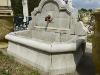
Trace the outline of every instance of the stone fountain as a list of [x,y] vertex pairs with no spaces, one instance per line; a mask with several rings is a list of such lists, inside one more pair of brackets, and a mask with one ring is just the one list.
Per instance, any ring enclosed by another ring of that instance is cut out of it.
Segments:
[[71,1],[70,0],[66,1],[62,0],[41,0],[41,1],[38,7],[34,9],[35,10],[31,13],[32,17],[32,21],[30,21],[29,25],[28,30],[21,31],[15,32],[9,33],[11,34],[6,35],[6,39],[10,40],[9,41],[9,45],[7,50],[8,52],[8,53],[21,60],[29,64],[34,67],[39,69],[43,74],[44,75],[63,75],[72,73],[75,75],[74,73],[76,69],[76,67],[80,59],[84,54],[85,53],[85,49],[87,33],[86,29],[83,24],[83,23],[79,21],[78,23],[77,18],[78,18],[77,14],[78,14],[76,9],[72,7]]

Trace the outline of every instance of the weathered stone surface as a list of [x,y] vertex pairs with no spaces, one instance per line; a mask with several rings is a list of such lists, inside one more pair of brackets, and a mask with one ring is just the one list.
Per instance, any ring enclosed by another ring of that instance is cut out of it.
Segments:
[[[28,30],[24,31],[21,31],[8,34],[6,37],[9,41],[8,53],[9,53],[14,56],[23,60],[35,67],[42,71],[43,75],[64,75],[74,73],[76,69],[76,65],[77,65],[81,57],[84,53],[85,47],[85,42],[87,34],[85,27],[83,26],[81,22],[77,22],[77,14],[73,12],[75,12],[73,6],[72,8],[71,0],[67,0],[70,1],[66,4],[63,0],[41,0],[41,1],[38,7],[34,9],[34,10],[32,13],[32,21],[30,22]],[[15,49],[16,47],[16,51],[14,51]]]

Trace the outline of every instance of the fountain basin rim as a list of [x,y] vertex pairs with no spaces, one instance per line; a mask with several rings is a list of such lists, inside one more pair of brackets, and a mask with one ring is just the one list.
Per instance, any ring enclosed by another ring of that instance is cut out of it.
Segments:
[[37,41],[32,39],[32,40],[26,38],[18,37],[14,35],[10,34],[9,34],[5,36],[6,39],[10,41],[22,44],[36,49],[47,52],[48,53],[58,53],[67,52],[71,52],[76,51],[76,43],[56,43],[56,42],[48,44],[48,43]]

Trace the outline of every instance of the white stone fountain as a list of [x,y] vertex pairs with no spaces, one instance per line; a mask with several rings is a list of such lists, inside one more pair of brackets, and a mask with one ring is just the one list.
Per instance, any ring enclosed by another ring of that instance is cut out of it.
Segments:
[[85,43],[87,35],[87,33],[86,29],[82,23],[77,21],[77,14],[78,14],[72,6],[73,5],[69,2],[66,2],[62,0],[41,0],[41,1],[38,7],[34,9],[34,10],[32,13],[32,20],[29,25],[28,30],[21,31],[15,32],[9,33],[11,34],[6,35],[6,39],[10,40],[9,41],[9,45],[7,50],[9,54],[13,55],[14,57],[18,58],[23,61],[29,64],[34,67],[38,68],[43,74],[44,75],[63,75],[67,74],[74,73],[76,69],[76,67],[80,59],[84,53],[85,51]]

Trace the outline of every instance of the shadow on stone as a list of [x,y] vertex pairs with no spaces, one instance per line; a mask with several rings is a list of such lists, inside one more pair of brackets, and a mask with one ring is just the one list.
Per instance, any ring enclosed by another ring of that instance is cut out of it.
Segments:
[[95,67],[93,62],[92,55],[91,53],[86,53],[85,55],[80,61],[79,65],[77,67],[77,71],[79,74],[80,75],[95,75]]

